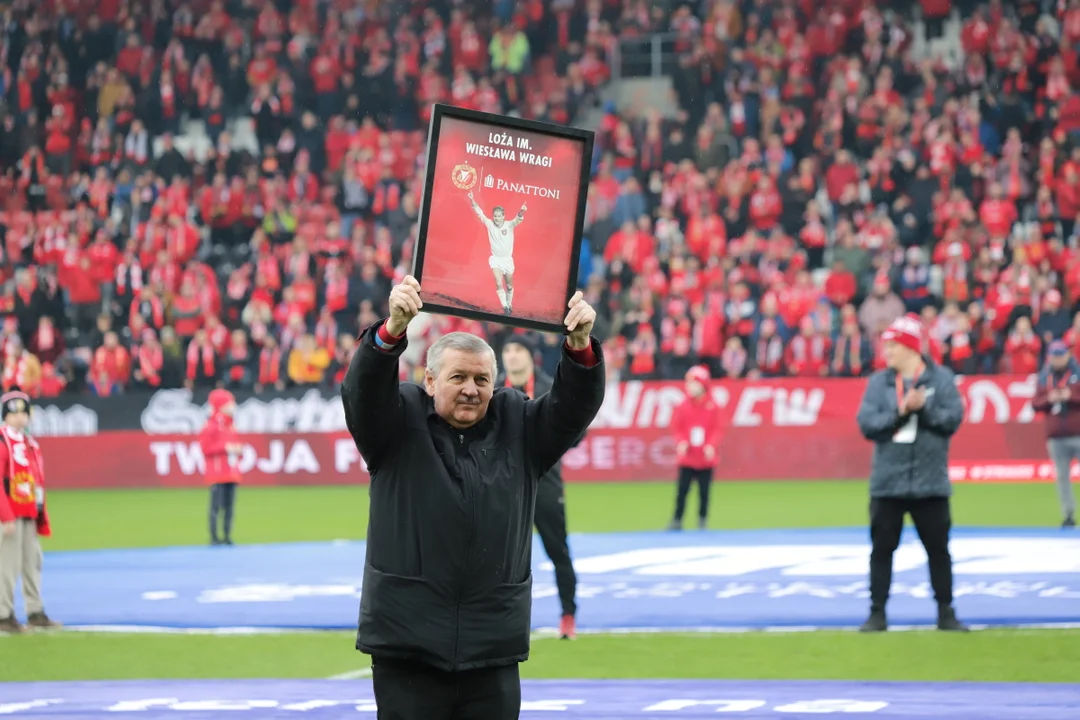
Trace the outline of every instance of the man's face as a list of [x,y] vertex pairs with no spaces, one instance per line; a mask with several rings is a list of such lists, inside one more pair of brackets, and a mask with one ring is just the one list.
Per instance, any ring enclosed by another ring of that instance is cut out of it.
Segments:
[[438,376],[434,376],[429,369],[425,375],[425,390],[433,398],[437,414],[455,429],[464,429],[474,425],[485,417],[493,392],[494,370],[490,355],[468,353],[448,348],[443,354]]
[[888,367],[895,370],[899,368],[909,357],[914,352],[898,342],[890,341],[885,343],[883,351],[885,360]]
[[1052,356],[1050,358],[1051,365],[1054,369],[1059,371],[1065,369],[1069,363],[1069,355],[1065,354]]
[[687,379],[685,384],[686,392],[690,397],[697,398],[702,396],[705,392],[705,388],[703,384],[694,379]]
[[504,210],[500,208],[496,208],[493,212],[492,218],[495,225],[500,226],[503,224],[505,215]]
[[517,343],[509,343],[503,348],[502,355],[502,359],[504,367],[507,373],[515,374],[523,372],[531,368],[532,364],[532,359],[528,350],[523,346]]

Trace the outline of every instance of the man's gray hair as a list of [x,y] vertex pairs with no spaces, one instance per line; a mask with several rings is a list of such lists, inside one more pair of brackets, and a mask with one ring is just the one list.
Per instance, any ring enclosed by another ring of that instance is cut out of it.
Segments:
[[490,357],[492,369],[492,381],[497,373],[497,362],[494,350],[484,339],[474,334],[465,332],[453,332],[439,338],[428,349],[426,355],[426,368],[432,375],[437,377],[441,369],[443,356],[446,350],[454,350],[464,353],[479,355],[486,355]]

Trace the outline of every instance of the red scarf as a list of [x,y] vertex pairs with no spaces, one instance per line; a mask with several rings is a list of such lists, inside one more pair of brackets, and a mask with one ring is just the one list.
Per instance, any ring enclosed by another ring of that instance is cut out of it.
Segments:
[[161,346],[150,347],[144,343],[138,350],[138,357],[139,367],[146,382],[154,387],[160,386],[161,380],[159,372],[163,365],[163,352]]
[[25,370],[26,364],[25,358],[26,352],[21,352],[15,357],[9,355],[4,365],[2,377],[2,387],[6,391],[13,387],[26,388]]
[[756,352],[756,366],[768,372],[775,371],[782,362],[784,349],[783,343],[779,337],[775,335],[769,338],[762,338],[758,340]]
[[275,384],[279,381],[281,362],[281,351],[277,348],[272,349],[263,349],[260,354],[259,366],[259,384],[266,386]]
[[202,345],[201,348],[194,342],[189,344],[187,352],[187,378],[190,380],[195,380],[200,359],[200,350],[204,376],[214,377],[215,373],[215,357],[213,345],[208,342]]
[[317,342],[320,346],[331,350],[336,344],[338,327],[336,321],[331,318],[329,320],[325,319],[320,319],[315,328],[315,337]]
[[345,277],[341,277],[328,281],[325,290],[325,305],[332,312],[339,312],[347,309],[348,297],[348,279]]
[[39,508],[43,508],[45,499],[43,463],[38,443],[28,435],[4,425],[0,433],[8,450],[9,466],[5,469],[8,488],[8,497],[16,516],[34,519],[39,517]]

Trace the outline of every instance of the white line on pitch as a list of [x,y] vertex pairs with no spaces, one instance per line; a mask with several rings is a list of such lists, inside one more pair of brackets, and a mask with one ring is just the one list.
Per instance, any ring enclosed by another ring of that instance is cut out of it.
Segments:
[[371,668],[363,668],[343,673],[332,676],[326,679],[333,680],[352,680],[365,678],[371,676],[372,672]]

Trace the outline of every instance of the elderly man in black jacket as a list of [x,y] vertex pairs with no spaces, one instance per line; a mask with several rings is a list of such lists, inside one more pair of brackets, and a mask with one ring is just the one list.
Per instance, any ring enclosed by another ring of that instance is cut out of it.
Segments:
[[952,491],[948,470],[949,440],[960,426],[965,413],[952,371],[934,363],[923,355],[924,329],[918,317],[910,314],[895,321],[882,335],[888,368],[871,375],[856,419],[863,436],[875,443],[870,482],[870,529],[872,548],[870,560],[870,616],[860,629],[865,632],[879,632],[888,629],[885,608],[891,585],[894,553],[900,542],[905,516],[910,513],[917,533],[927,553],[931,584],[938,606],[937,627],[942,630],[967,631],[966,627],[957,620],[953,607],[952,562],[948,546],[951,523],[950,498]]
[[365,330],[341,388],[347,426],[371,474],[369,524],[357,648],[372,656],[373,680],[379,720],[504,720],[520,717],[519,663],[529,658],[532,528],[539,480],[591,424],[604,399],[605,377],[601,347],[590,335],[596,312],[576,293],[565,320],[568,335],[550,393],[532,400],[511,389],[496,387],[496,354],[481,337],[454,332],[437,340],[428,350],[425,386],[399,382],[398,358],[406,346],[406,326],[421,311],[420,284],[409,276],[390,293],[390,318]]
[[[559,632],[561,639],[573,639],[576,635],[576,577],[569,549],[564,488],[559,461],[543,476],[538,484],[535,517],[535,525],[545,551],[554,567],[557,588],[562,611]],[[502,351],[504,373],[496,381],[496,387],[511,387],[534,399],[542,396],[551,391],[553,379],[535,366],[535,348],[526,336],[514,334],[504,341]]]

